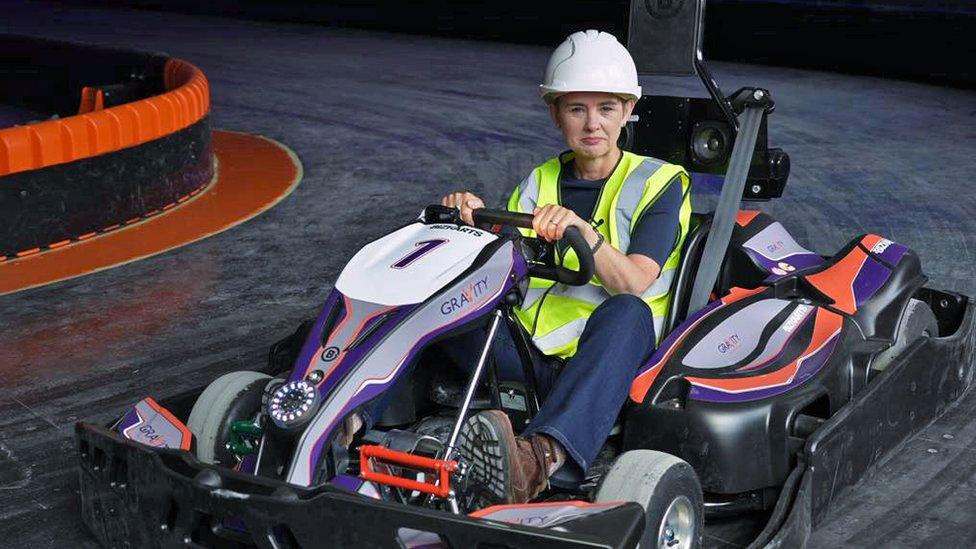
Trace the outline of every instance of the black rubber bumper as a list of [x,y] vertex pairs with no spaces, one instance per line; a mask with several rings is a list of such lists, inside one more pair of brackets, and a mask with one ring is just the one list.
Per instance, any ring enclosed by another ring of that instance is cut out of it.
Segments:
[[635,547],[643,530],[644,515],[640,506],[630,503],[561,524],[562,532],[470,518],[429,509],[374,500],[327,485],[309,489],[202,464],[186,451],[150,448],[130,441],[99,425],[80,423],[76,424],[83,520],[101,544],[108,547],[248,547],[274,548],[297,547],[402,547],[396,535],[404,528],[439,534],[446,547],[470,547],[527,548],[531,547],[610,548]]
[[13,257],[19,252],[33,248],[44,248],[55,242],[74,239],[82,235],[104,231],[117,225],[130,223],[174,204],[207,185],[213,177],[214,167],[209,116],[196,123],[165,137],[135,146],[93,157],[0,177],[0,255]]
[[841,497],[873,467],[891,455],[891,451],[938,418],[969,389],[973,382],[976,353],[976,307],[971,299],[964,296],[937,293],[930,304],[936,310],[939,306],[960,307],[961,320],[949,336],[919,340],[808,439],[803,452],[802,477],[794,494],[784,490],[781,498],[791,498],[789,510],[777,524],[770,524],[767,529],[772,535],[766,539],[758,539],[756,545],[771,547],[800,547],[826,515],[832,502]]

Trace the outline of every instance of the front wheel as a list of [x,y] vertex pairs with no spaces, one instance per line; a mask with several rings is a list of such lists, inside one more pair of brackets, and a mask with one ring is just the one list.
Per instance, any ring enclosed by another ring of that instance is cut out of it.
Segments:
[[250,371],[236,371],[224,375],[212,382],[203,392],[194,404],[186,425],[196,437],[196,456],[201,462],[232,466],[235,461],[234,456],[226,446],[231,439],[231,424],[235,421],[253,418],[261,406],[263,393],[270,379],[266,374]]
[[703,497],[700,483],[695,472],[688,463],[672,455],[652,450],[632,450],[622,454],[603,478],[596,496],[596,502],[632,501],[641,505],[645,512],[645,526],[640,544],[640,548],[689,549],[701,547],[704,528]]

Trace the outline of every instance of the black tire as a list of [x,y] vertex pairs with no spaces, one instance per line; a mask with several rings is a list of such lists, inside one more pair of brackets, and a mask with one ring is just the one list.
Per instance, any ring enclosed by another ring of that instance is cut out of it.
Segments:
[[[595,499],[597,502],[628,501],[639,503],[645,510],[645,526],[639,547],[646,549],[652,548],[685,549],[701,547],[704,529],[704,513],[702,489],[696,473],[688,463],[672,455],[652,450],[632,450],[621,454],[602,480]],[[665,541],[668,527],[676,534],[670,546]]]
[[230,466],[234,464],[233,454],[225,447],[230,439],[230,430],[232,422],[253,417],[261,405],[264,390],[271,378],[266,374],[250,371],[236,371],[224,375],[212,382],[203,392],[194,404],[187,422],[187,426],[196,438],[195,454],[201,462]]
[[880,372],[887,368],[912,342],[922,337],[935,337],[939,335],[937,319],[930,307],[925,303],[916,299],[910,299],[908,304],[895,330],[895,340],[891,347],[875,355],[871,363],[871,369]]

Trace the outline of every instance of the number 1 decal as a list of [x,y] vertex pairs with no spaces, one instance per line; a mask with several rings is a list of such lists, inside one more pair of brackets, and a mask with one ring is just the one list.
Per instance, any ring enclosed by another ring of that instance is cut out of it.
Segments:
[[447,242],[447,239],[432,239],[415,243],[415,249],[399,260],[390,266],[394,269],[401,269],[405,268],[436,248]]

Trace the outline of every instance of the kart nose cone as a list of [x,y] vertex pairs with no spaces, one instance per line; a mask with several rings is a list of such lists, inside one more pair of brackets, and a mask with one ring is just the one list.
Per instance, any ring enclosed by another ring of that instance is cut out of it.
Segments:
[[276,425],[283,429],[290,429],[301,425],[313,416],[320,403],[320,398],[318,392],[312,384],[305,380],[288,382],[277,388],[271,395],[268,402],[268,414]]

